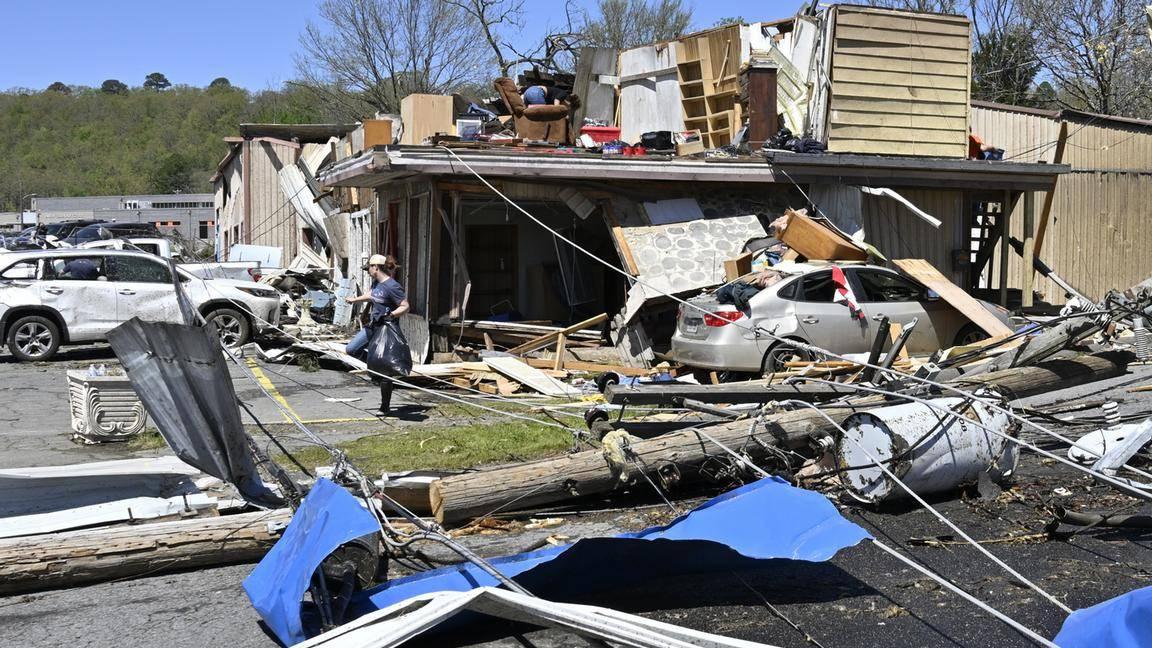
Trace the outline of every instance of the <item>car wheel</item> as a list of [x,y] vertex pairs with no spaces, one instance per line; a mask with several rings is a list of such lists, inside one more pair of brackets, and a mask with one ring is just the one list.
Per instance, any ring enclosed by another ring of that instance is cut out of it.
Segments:
[[812,354],[806,350],[784,343],[778,343],[768,350],[763,356],[761,366],[761,375],[766,375],[783,372],[789,369],[784,365],[788,362],[807,362],[812,360]]
[[974,324],[968,323],[958,332],[954,341],[954,346],[965,346],[977,343],[990,338],[989,334]]
[[228,348],[235,348],[243,345],[249,341],[251,334],[251,326],[246,316],[237,310],[228,308],[220,308],[209,313],[205,318],[207,324],[215,324],[221,343]]
[[11,354],[20,361],[41,361],[49,359],[54,356],[59,347],[61,340],[60,328],[53,321],[45,317],[37,315],[28,315],[15,320],[8,331],[7,340],[7,345]]

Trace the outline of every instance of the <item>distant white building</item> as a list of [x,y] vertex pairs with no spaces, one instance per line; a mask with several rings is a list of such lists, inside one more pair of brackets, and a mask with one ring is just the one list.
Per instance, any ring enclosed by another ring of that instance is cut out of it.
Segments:
[[216,220],[212,193],[197,194],[133,195],[69,197],[32,197],[32,210],[38,212],[40,224],[79,219],[99,219],[118,222],[145,222],[154,224],[163,231],[177,233],[186,238],[214,242],[216,235]]

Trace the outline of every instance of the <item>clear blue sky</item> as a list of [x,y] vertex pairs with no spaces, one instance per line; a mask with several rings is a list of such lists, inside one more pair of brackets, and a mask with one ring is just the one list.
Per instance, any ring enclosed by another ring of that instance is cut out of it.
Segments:
[[[160,71],[173,83],[203,86],[218,76],[228,77],[233,84],[251,89],[276,87],[295,76],[293,56],[298,46],[298,36],[308,20],[315,20],[318,0],[8,0],[0,13],[4,27],[0,39],[7,55],[0,69],[0,89],[23,87],[41,90],[56,80],[71,85],[98,86],[105,79],[114,78],[138,87],[148,73]],[[739,15],[751,21],[785,17],[794,13],[800,0],[688,0],[694,11],[694,27],[708,26],[721,17]],[[524,43],[535,42],[552,25],[563,24],[563,0],[526,0]],[[579,7],[595,7],[595,0],[576,0]]]

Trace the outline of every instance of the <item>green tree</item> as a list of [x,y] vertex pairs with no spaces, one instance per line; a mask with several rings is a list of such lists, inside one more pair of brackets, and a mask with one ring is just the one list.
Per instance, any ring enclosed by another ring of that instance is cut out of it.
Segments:
[[979,34],[975,40],[975,50],[972,55],[973,98],[1001,103],[1017,105],[1031,105],[1033,95],[1032,86],[1041,66],[1036,54],[1034,37],[1025,27],[1017,25],[1005,32],[989,31]]
[[589,45],[619,49],[626,49],[657,42],[675,39],[684,34],[691,21],[691,9],[680,0],[598,0],[598,17],[587,19],[582,29]]
[[56,81],[50,85],[46,88],[46,92],[54,92],[67,95],[71,94],[72,92],[71,88],[67,85],[60,81]]
[[149,175],[149,192],[158,194],[181,193],[190,191],[193,187],[192,173],[194,169],[192,161],[179,153],[168,153],[161,158]]
[[100,88],[101,92],[108,94],[127,94],[129,90],[128,86],[119,80],[113,79],[108,79],[103,82]]
[[171,87],[171,83],[164,74],[158,72],[154,72],[146,76],[143,86],[144,88],[153,90],[158,92]]
[[231,89],[232,86],[229,80],[225,77],[217,77],[211,81],[209,85],[209,89]]

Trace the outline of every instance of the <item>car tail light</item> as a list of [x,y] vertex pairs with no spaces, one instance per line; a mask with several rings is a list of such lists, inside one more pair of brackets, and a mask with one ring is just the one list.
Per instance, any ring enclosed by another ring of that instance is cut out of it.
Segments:
[[257,282],[261,280],[262,274],[259,268],[249,268],[247,271],[253,281]]
[[743,317],[743,313],[739,311],[721,311],[713,313],[704,313],[703,320],[706,326],[713,327],[722,327],[738,320]]

